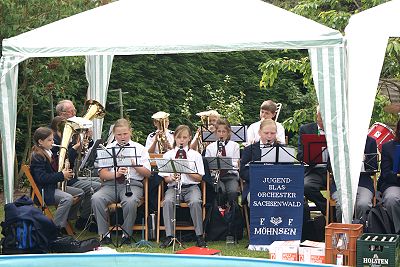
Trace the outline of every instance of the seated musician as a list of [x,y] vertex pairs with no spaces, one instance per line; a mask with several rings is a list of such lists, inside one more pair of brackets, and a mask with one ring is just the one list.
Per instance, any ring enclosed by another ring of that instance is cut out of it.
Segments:
[[53,138],[53,133],[51,129],[46,127],[40,127],[34,132],[33,139],[34,144],[32,151],[30,162],[30,170],[39,190],[43,194],[44,202],[48,205],[57,205],[57,209],[53,220],[56,226],[63,228],[66,227],[68,219],[75,219],[80,205],[80,197],[85,193],[80,189],[67,187],[65,192],[59,189],[58,188],[58,183],[72,178],[74,174],[71,169],[65,169],[59,172],[52,167],[52,155],[51,148],[54,143]]
[[276,143],[280,143],[277,139],[277,127],[276,122],[271,119],[263,119],[260,124],[258,134],[260,138],[256,143],[251,144],[244,148],[242,156],[240,162],[240,176],[246,183],[246,188],[244,188],[242,193],[244,198],[245,196],[248,202],[250,201],[249,186],[251,179],[249,172],[249,163],[256,161],[261,161],[261,148],[263,147],[272,146]]
[[[309,200],[315,203],[317,209],[324,215],[326,215],[326,202],[327,202],[326,198],[322,195],[321,190],[326,190],[327,182],[327,163],[323,164],[311,164],[305,168],[304,181],[304,194],[307,200]],[[298,150],[297,159],[302,162],[304,158],[304,148],[301,140],[303,134],[312,134],[325,135],[323,123],[319,107],[318,105],[316,113],[316,122],[309,123],[301,126],[299,131],[298,146]]]
[[[366,170],[365,172],[361,172],[359,178],[359,182],[357,190],[355,208],[355,213],[354,215],[355,219],[367,218],[366,217],[367,212],[371,209],[373,204],[372,202],[374,194],[374,188],[373,181],[371,177],[373,173]],[[364,162],[367,162],[363,165],[369,165],[367,169],[378,170],[377,153],[377,145],[375,139],[369,136],[367,136],[364,152]],[[337,191],[331,190],[334,192],[332,196],[336,201],[336,216],[337,222],[341,222],[342,214],[340,199],[337,195],[336,197]]]
[[[83,230],[89,222],[89,218],[91,213],[91,197],[93,193],[100,189],[101,185],[100,181],[97,177],[93,177],[91,182],[89,179],[80,179],[77,175],[68,181],[67,185],[71,187],[80,189],[84,191],[82,202],[80,209],[80,217],[76,221],[75,228],[79,230]],[[56,116],[52,121],[51,126],[54,136],[54,144],[61,145],[62,139],[62,128],[66,121],[65,117],[60,116]],[[69,144],[67,153],[71,168],[74,169],[75,165],[81,145],[80,139],[77,134],[75,140]],[[52,150],[53,160],[53,167],[58,170],[59,153],[60,149],[59,146],[53,146],[51,150]],[[96,232],[97,228],[95,224],[91,224],[89,230],[92,232]]]
[[393,166],[396,160],[400,160],[395,158],[397,148],[400,144],[400,119],[397,123],[395,134],[395,139],[386,143],[382,145],[381,162],[381,172],[380,177],[378,181],[378,189],[382,194],[382,199],[384,207],[387,209],[388,213],[394,224],[395,233],[400,234],[400,178],[398,174],[393,171]]
[[[146,177],[150,177],[151,173],[148,153],[144,146],[131,140],[131,130],[130,123],[125,119],[118,119],[115,123],[113,131],[116,140],[106,147],[108,148],[117,147],[119,152],[115,153],[121,153],[122,148],[130,149],[130,156],[135,150],[138,157],[138,164],[141,166],[123,167],[118,167],[115,174],[113,167],[107,167],[101,168],[99,172],[100,178],[103,182],[102,186],[92,197],[92,207],[98,226],[98,232],[100,236],[102,244],[110,244],[112,241],[110,235],[106,235],[109,229],[107,210],[107,206],[112,203],[120,202],[123,210],[123,221],[122,230],[123,228],[122,244],[131,244],[132,228],[136,219],[138,206],[143,195],[143,187],[142,180]],[[131,196],[127,195],[126,192],[132,192]],[[132,164],[137,160],[132,159]],[[102,165],[101,159],[98,166]],[[116,189],[117,195],[114,194]]]
[[[214,157],[219,156],[232,158],[234,166],[231,167],[237,168],[237,164],[240,157],[240,149],[239,144],[235,142],[230,140],[231,134],[231,129],[230,125],[227,120],[219,119],[215,125],[216,130],[215,130],[218,140],[214,142],[207,146],[205,156],[208,157]],[[218,190],[222,191],[223,195],[226,195],[226,199],[229,201],[237,201],[239,184],[238,181],[239,179],[237,170],[220,170],[219,173]],[[213,177],[215,180],[215,172]]]
[[[271,100],[267,100],[262,103],[260,107],[260,111],[259,116],[260,116],[260,120],[250,125],[247,130],[247,134],[246,141],[247,145],[249,145],[259,141],[260,137],[259,135],[260,123],[265,119],[273,119],[276,115],[277,106],[276,103]],[[276,122],[277,130],[277,140],[280,144],[284,144],[286,143],[285,138],[285,130],[283,126],[278,122]]]
[[160,245],[161,248],[165,248],[172,245],[172,239],[176,233],[173,232],[173,223],[176,218],[173,218],[174,210],[174,206],[177,200],[177,196],[175,187],[180,183],[181,187],[181,192],[177,195],[181,198],[178,201],[182,200],[188,204],[195,231],[197,238],[196,245],[200,247],[206,247],[207,245],[202,236],[203,234],[202,209],[202,196],[201,191],[198,185],[202,180],[202,175],[204,175],[203,160],[201,155],[196,151],[189,148],[189,143],[191,139],[191,131],[189,127],[185,125],[179,125],[174,132],[174,148],[163,155],[165,159],[185,158],[192,161],[195,161],[197,169],[197,173],[185,174],[171,174],[165,173],[161,174],[168,185],[168,188],[165,194],[163,210],[163,218],[166,231],[166,239]]
[[[220,117],[220,114],[215,110],[210,110],[208,111],[200,112],[195,115],[201,116],[202,126],[208,129],[211,133],[215,131],[215,124]],[[190,148],[195,150],[199,152],[200,154],[204,154],[206,148],[209,143],[210,142],[203,142],[202,139],[202,131],[200,126],[190,144]]]
[[156,131],[150,133],[147,137],[145,146],[148,150],[149,153],[155,153],[160,154],[164,153],[169,150],[172,149],[172,145],[174,140],[173,135],[173,131],[168,130],[169,122],[169,113],[164,112],[160,111],[152,115],[153,121],[154,126],[156,127]]

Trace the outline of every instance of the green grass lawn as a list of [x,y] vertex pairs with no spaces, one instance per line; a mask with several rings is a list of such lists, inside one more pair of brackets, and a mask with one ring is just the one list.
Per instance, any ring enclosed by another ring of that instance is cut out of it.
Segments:
[[[268,253],[264,251],[249,251],[246,247],[248,244],[248,237],[245,235],[243,239],[238,242],[238,244],[232,245],[226,245],[226,241],[211,241],[207,242],[209,248],[221,250],[221,254],[224,256],[251,257],[258,258],[268,258]],[[154,241],[150,241],[153,247],[152,248],[146,247],[140,247],[138,248],[133,245],[124,245],[115,249],[119,252],[128,252],[151,253],[166,253],[171,254],[173,252],[171,247],[164,249],[159,248],[158,244]],[[94,233],[90,233],[88,230],[83,232],[76,232],[76,238],[80,240],[95,237],[99,237]],[[134,239],[137,241],[141,240],[141,232],[137,230],[134,234]],[[0,221],[4,221],[4,207],[5,206],[1,205],[0,210]],[[184,248],[189,248],[187,247],[195,246],[195,242],[184,242],[183,244]],[[114,246],[110,244],[109,248],[114,248]],[[183,249],[183,248],[178,248],[178,250]]]

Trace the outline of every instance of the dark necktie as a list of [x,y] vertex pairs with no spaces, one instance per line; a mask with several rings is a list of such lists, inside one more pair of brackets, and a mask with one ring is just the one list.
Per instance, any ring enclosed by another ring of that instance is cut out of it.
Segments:
[[183,149],[179,148],[176,153],[175,158],[177,159],[181,158],[182,159],[187,159],[186,151],[182,148]]

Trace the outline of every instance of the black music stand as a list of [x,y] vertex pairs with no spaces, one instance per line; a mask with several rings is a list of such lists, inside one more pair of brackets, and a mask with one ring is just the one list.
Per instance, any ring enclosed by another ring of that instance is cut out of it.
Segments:
[[[94,193],[94,190],[92,184],[93,180],[92,179],[92,173],[95,168],[95,161],[97,154],[97,149],[99,146],[103,141],[102,139],[97,139],[92,146],[88,151],[82,161],[78,169],[78,173],[82,173],[84,176],[88,176],[90,181],[90,191],[91,197]],[[83,230],[82,231],[78,236],[78,237],[93,224],[95,224],[93,209],[91,207],[91,212]]]
[[214,157],[204,157],[205,160],[207,160],[208,166],[210,170],[215,171],[214,182],[214,186],[215,192],[218,196],[219,193],[218,186],[220,179],[220,171],[222,170],[226,171],[233,170],[237,170],[234,165],[233,161],[234,159],[230,157],[221,157],[218,156]]
[[301,136],[301,141],[303,145],[303,151],[304,149],[303,158],[303,162],[309,164],[309,165],[322,164],[326,164],[328,159],[324,156],[327,150],[327,144],[326,140],[325,135],[311,134],[304,134],[302,135]]
[[[378,153],[366,153],[365,155],[364,153],[364,158],[361,171],[362,173],[375,174],[377,171],[378,173]],[[400,158],[399,159],[400,161]]]
[[[197,173],[197,169],[196,162],[186,159],[172,159],[154,158],[149,161],[155,161],[157,165],[158,169],[160,173],[186,174],[192,174]],[[176,207],[180,205],[180,201],[181,195],[179,182],[176,182],[174,187],[176,196],[175,201],[173,212],[173,237],[168,245],[168,246],[172,244],[173,251],[175,251],[175,246],[177,242],[179,246],[183,248],[182,244],[176,236]]]
[[289,163],[293,164],[298,163],[298,162],[295,156],[295,149],[291,147],[283,146],[279,144],[275,144],[272,146],[267,146],[263,148],[261,148],[261,162],[266,163],[276,164]]
[[[231,136],[230,140],[232,141],[239,142],[246,142],[246,138],[247,126],[241,125],[234,125],[236,126],[231,126]],[[201,128],[201,133],[202,141],[205,142],[214,142],[218,140],[219,140],[214,132],[210,131],[210,129],[204,125],[202,125]]]
[[[99,145],[100,149],[97,149],[97,159],[99,168],[113,168],[114,172],[114,176],[115,202],[113,203],[117,208],[118,200],[117,179],[116,174],[118,168],[123,167],[139,167],[138,160],[139,157],[136,152],[136,147],[130,146],[124,146],[107,148],[102,145]],[[116,238],[116,242],[111,243],[116,247],[123,245],[123,243],[119,244],[118,239],[118,230],[121,230],[126,236],[130,237],[125,229],[123,229],[121,224],[119,224],[118,214],[118,210],[116,208],[115,215],[115,223],[104,236],[110,234],[110,238],[113,230],[117,230]],[[126,178],[126,189],[128,194],[128,186],[130,188],[130,178]]]

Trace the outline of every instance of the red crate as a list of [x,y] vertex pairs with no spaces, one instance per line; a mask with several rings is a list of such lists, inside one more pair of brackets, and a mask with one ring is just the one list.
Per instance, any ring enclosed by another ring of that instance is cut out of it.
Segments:
[[363,231],[363,225],[359,224],[352,224],[330,223],[325,229],[325,263],[349,266],[356,266],[356,247],[357,239],[362,235]]

